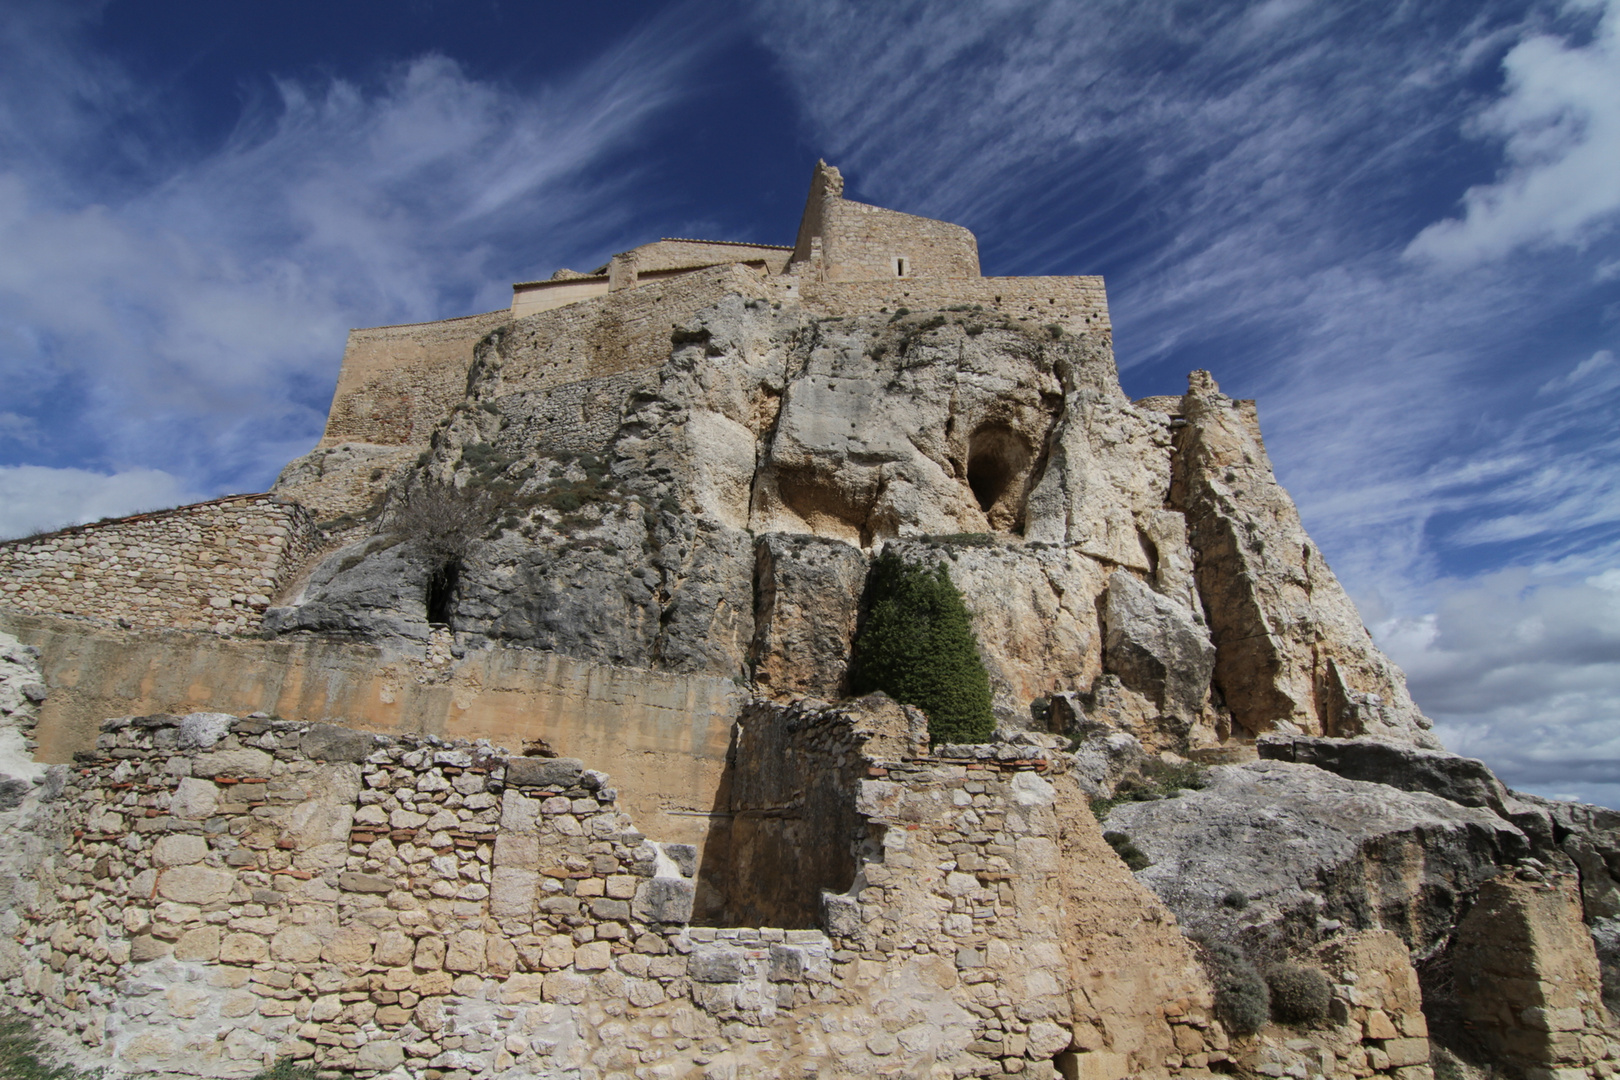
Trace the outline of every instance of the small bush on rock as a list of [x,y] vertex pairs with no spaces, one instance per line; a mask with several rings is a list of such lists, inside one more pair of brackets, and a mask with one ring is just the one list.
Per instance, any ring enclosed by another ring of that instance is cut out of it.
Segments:
[[855,643],[856,668],[851,687],[859,694],[882,690],[899,703],[915,705],[928,715],[931,743],[976,743],[988,741],[994,729],[989,680],[978,651],[967,608],[942,563],[932,570],[907,563],[896,554],[885,551],[874,564],[867,584],[868,615]]
[[1240,947],[1227,942],[1207,941],[1203,943],[1202,957],[1214,990],[1214,1012],[1225,1028],[1233,1034],[1246,1035],[1258,1031],[1270,1017],[1271,1008],[1269,990],[1259,971]]
[[1296,964],[1286,963],[1273,966],[1265,974],[1270,993],[1272,1014],[1280,1022],[1295,1024],[1309,1024],[1319,1022],[1327,1016],[1332,999],[1332,986],[1327,976],[1317,968]]

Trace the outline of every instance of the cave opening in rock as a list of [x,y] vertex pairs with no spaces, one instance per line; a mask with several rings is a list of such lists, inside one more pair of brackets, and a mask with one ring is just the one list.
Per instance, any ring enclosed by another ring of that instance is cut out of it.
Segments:
[[454,604],[454,595],[460,572],[459,564],[453,560],[444,564],[431,574],[428,581],[426,596],[427,619],[430,624],[449,625]]
[[1030,459],[1029,449],[1023,440],[1007,427],[997,425],[979,428],[970,439],[966,476],[968,484],[981,510],[990,518],[993,527],[1009,528],[1015,515],[1015,509],[1004,505],[1007,496],[1022,478]]

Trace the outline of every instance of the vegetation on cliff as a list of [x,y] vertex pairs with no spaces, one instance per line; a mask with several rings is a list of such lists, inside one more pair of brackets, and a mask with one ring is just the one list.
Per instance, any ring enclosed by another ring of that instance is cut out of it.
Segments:
[[972,743],[988,741],[995,727],[989,679],[979,654],[967,607],[942,563],[931,569],[911,564],[887,550],[874,563],[867,585],[868,614],[855,642],[853,688],[858,694],[881,690],[899,702],[920,707],[929,719],[930,740],[934,743]]

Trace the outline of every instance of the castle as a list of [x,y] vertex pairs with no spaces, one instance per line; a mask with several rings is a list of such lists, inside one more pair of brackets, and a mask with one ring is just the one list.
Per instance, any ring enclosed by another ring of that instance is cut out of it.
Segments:
[[[1527,1077],[1610,1076],[1620,1065],[1601,995],[1620,970],[1620,817],[1509,793],[1483,766],[1445,753],[1308,535],[1266,459],[1256,410],[1195,371],[1184,395],[1129,400],[1120,389],[1100,277],[983,278],[968,229],[844,199],[839,171],[819,164],[793,247],[665,238],[615,256],[598,270],[515,284],[508,310],[351,332],[323,438],[264,492],[0,543],[0,767],[17,775],[0,800],[0,986],[90,1060],[129,1075],[249,1077],[281,1057],[340,1074],[420,1080],[1053,1075],[1099,1080],[1220,1074],[1432,1079],[1431,1054],[1484,1055]],[[947,569],[969,606],[1000,729],[986,745],[930,745],[925,716],[879,695],[849,700],[849,667],[870,561],[881,551]],[[410,515],[427,493],[446,501],[457,543],[428,544]],[[1321,999],[1307,1009],[1288,988],[1310,983]]]

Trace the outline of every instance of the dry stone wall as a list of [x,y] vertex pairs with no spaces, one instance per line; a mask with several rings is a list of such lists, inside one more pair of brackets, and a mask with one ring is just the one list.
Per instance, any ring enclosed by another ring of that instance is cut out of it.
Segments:
[[[212,1077],[249,1076],[281,1056],[342,1073],[466,1080],[489,1076],[688,1076],[1053,1075],[1058,1065],[1109,1078],[1167,1063],[1130,1025],[1210,1029],[1206,1000],[1142,1000],[1074,1044],[1075,1016],[1059,883],[1063,755],[1033,744],[944,749],[939,757],[916,756],[917,719],[881,699],[844,709],[798,712],[800,723],[840,727],[860,825],[856,879],[847,892],[825,895],[822,928],[693,928],[695,849],[649,841],[620,810],[610,780],[573,759],[510,758],[486,744],[374,736],[328,726],[213,713],[117,718],[73,768],[55,766],[0,867],[0,887],[13,901],[1,918],[0,980],[9,1001],[118,1075],[140,1071]],[[1146,896],[1111,855],[1090,874],[1139,899]],[[1152,947],[1174,924],[1137,932]],[[788,714],[765,709],[758,722],[780,722]]]
[[320,542],[310,514],[302,508],[267,495],[244,495],[69,529],[0,545],[0,605],[22,612],[68,614],[121,625],[172,627],[230,633],[253,627],[287,576]]

